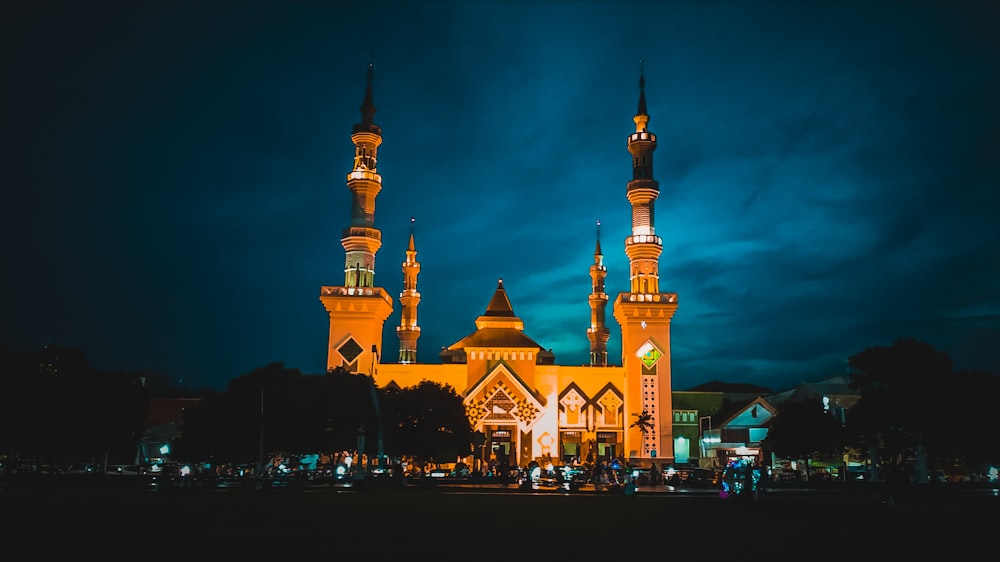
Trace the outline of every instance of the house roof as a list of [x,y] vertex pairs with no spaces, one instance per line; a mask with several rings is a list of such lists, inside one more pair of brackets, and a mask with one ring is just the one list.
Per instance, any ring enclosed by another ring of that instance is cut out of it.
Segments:
[[182,424],[184,412],[188,409],[197,405],[202,400],[199,398],[171,398],[155,397],[150,399],[144,424],[148,428],[168,424]]
[[850,378],[846,374],[812,382],[803,381],[798,385],[789,389],[766,396],[772,404],[779,404],[788,400],[800,401],[816,398],[829,397],[843,403],[849,403],[856,402],[860,397],[860,390],[850,388]]
[[728,402],[717,415],[713,416],[713,420],[720,420],[717,427],[760,427],[768,425],[777,412],[775,407],[762,397],[758,397],[754,399],[738,402]]
[[476,331],[448,347],[449,351],[474,347],[493,347],[502,348],[525,347],[542,349],[540,345],[522,332],[522,331],[510,328],[483,328]]
[[686,390],[696,392],[722,392],[728,394],[744,394],[760,396],[769,394],[773,391],[768,388],[746,383],[728,383],[714,380],[691,388]]

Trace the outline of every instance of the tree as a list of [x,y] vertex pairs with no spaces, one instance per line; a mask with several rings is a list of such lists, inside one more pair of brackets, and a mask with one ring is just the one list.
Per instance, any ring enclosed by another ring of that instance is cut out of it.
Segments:
[[767,435],[761,445],[768,451],[781,458],[798,460],[802,459],[806,460],[806,476],[808,480],[810,460],[833,456],[840,457],[844,450],[844,431],[839,419],[824,410],[823,403],[819,400],[801,400],[799,401],[787,401],[780,404],[778,412],[770,424]]
[[1000,433],[988,430],[995,422],[996,401],[1000,393],[1000,375],[979,371],[962,370],[953,374],[947,385],[939,389],[938,403],[945,405],[956,415],[939,416],[928,430],[933,447],[930,451],[941,466],[954,465],[964,466],[967,473],[981,473],[991,466],[995,466],[1000,459]]
[[384,411],[387,448],[398,454],[416,457],[420,464],[432,460],[449,462],[461,456],[466,456],[472,451],[473,433],[462,400],[453,387],[425,380],[414,386],[403,388],[391,387],[384,389],[385,405]]
[[82,349],[62,346],[47,346],[37,353],[4,357],[2,364],[4,391],[0,400],[0,450],[14,458],[32,459],[33,464],[63,466],[76,461],[128,463],[134,458],[148,404],[148,396],[142,386],[140,377],[119,372],[99,371],[91,367]]
[[634,413],[631,415],[637,419],[628,427],[633,428],[638,428],[644,438],[655,429],[654,424],[653,417],[651,413],[644,409],[639,413]]
[[225,393],[207,394],[198,405],[185,414],[178,454],[192,460],[214,460],[218,462],[248,462],[259,458],[262,447],[265,457],[277,453],[329,452],[356,449],[359,427],[374,435],[376,421],[370,398],[370,379],[365,375],[351,373],[343,369],[334,369],[323,375],[304,375],[297,369],[285,368],[282,363],[276,362],[250,372],[230,382]]
[[891,347],[877,346],[849,357],[851,387],[861,390],[861,398],[848,414],[848,424],[858,445],[869,450],[876,467],[880,465],[890,474],[902,478],[903,469],[910,470],[909,459],[914,459],[913,469],[917,481],[927,481],[927,449],[948,448],[937,425],[939,418],[928,413],[955,389],[956,380],[953,376],[952,363],[948,355],[935,349],[929,344],[913,339],[899,339]]

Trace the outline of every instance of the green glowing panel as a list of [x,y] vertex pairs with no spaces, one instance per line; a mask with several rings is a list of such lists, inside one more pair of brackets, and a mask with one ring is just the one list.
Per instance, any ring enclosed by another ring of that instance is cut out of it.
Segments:
[[661,352],[654,346],[650,345],[648,350],[641,356],[641,360],[646,367],[651,369],[662,356]]

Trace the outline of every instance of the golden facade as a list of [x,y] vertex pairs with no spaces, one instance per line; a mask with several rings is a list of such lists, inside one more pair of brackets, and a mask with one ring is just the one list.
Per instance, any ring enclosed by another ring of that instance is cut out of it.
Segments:
[[[588,273],[592,280],[590,328],[582,335],[590,341],[590,365],[564,366],[555,364],[554,355],[527,336],[500,279],[485,312],[475,320],[475,331],[441,351],[439,364],[416,363],[417,343],[420,333],[416,312],[421,298],[416,286],[420,266],[412,233],[403,263],[404,287],[400,294],[401,318],[398,328],[398,362],[384,362],[383,324],[392,312],[393,300],[385,289],[374,286],[375,256],[381,245],[381,232],[374,227],[375,199],[382,187],[377,168],[377,149],[382,144],[381,129],[373,121],[372,70],[369,65],[361,122],[353,126],[354,164],[346,182],[352,196],[351,222],[341,238],[345,253],[344,286],[321,286],[320,299],[330,318],[327,369],[339,367],[373,376],[377,385],[413,386],[425,380],[453,387],[462,397],[473,429],[484,433],[489,458],[521,467],[533,460],[559,463],[616,458],[636,464],[675,462],[671,407],[670,323],[677,306],[677,294],[660,292],[658,266],[663,241],[655,234],[654,203],[660,192],[652,170],[657,137],[649,131],[643,77],[640,72],[638,110],[633,119],[636,129],[627,138],[634,176],[624,190],[632,208],[632,227],[624,242],[630,266],[630,290],[615,297],[613,313],[622,334],[622,366],[608,366],[606,345],[609,335],[605,312],[609,297],[604,292],[605,270],[599,238]],[[643,412],[651,422],[649,429],[633,426]]]

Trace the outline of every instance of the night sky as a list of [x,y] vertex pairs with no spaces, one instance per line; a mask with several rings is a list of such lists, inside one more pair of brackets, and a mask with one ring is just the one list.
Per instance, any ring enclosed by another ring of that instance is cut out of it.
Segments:
[[[634,129],[640,67],[644,69],[650,131],[658,135],[656,231],[664,240],[659,287],[680,297],[672,327],[673,387],[679,391],[712,380],[758,384],[775,390],[844,373],[848,356],[902,338],[918,338],[949,354],[957,367],[1000,373],[1000,18],[995,2],[764,1],[606,2],[32,2],[3,9],[3,259],[1,344],[11,353],[35,352],[47,344],[81,347],[98,369],[160,372],[184,387],[222,389],[232,379],[276,360],[311,375],[325,370],[328,318],[318,297],[322,285],[343,285],[344,252],[339,239],[350,218],[351,126],[359,121],[368,65],[374,63],[375,122],[383,128],[375,225],[384,234],[374,281],[395,298],[383,339],[386,358],[396,357],[401,269],[413,217],[419,273],[419,361],[438,362],[437,352],[472,332],[501,278],[527,335],[555,353],[558,365],[587,362],[590,276],[598,220],[611,298],[629,287],[624,241],[630,230],[628,136]],[[620,334],[608,304],[610,362],[621,363]]]

